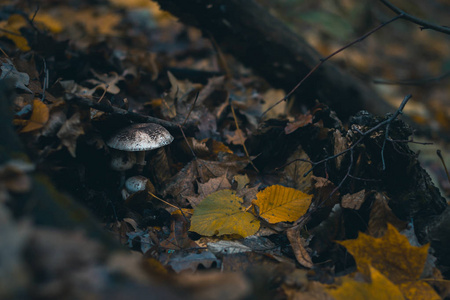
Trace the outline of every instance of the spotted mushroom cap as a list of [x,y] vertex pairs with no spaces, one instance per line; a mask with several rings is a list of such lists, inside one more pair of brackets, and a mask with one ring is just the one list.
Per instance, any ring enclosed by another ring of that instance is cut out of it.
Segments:
[[174,138],[165,128],[157,124],[151,123],[140,123],[131,125],[120,130],[105,143],[110,147],[114,149],[126,151],[145,151],[159,148],[170,144]]
[[141,191],[145,190],[147,188],[154,192],[154,188],[152,184],[147,178],[143,176],[138,175],[128,178],[125,182],[125,187],[128,192],[132,194]]

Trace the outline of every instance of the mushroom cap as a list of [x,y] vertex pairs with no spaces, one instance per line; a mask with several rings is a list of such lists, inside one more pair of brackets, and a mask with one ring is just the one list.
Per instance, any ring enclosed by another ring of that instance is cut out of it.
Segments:
[[125,182],[125,188],[128,193],[133,194],[139,191],[143,191],[147,189],[149,191],[154,194],[155,190],[155,189],[153,185],[149,179],[143,176],[139,175],[128,178]]
[[105,143],[110,147],[114,149],[126,151],[145,151],[159,148],[170,144],[174,138],[165,128],[157,124],[151,123],[140,123],[131,125],[120,130]]

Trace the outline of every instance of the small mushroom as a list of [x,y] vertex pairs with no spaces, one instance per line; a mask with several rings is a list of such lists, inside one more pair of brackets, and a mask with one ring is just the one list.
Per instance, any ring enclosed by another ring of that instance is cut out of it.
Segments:
[[125,181],[124,189],[122,191],[122,196],[125,201],[130,195],[131,195],[140,191],[144,191],[146,190],[151,193],[155,193],[155,189],[153,185],[149,179],[143,176],[137,175],[138,176],[133,176],[129,178]]
[[138,171],[141,172],[146,163],[145,160],[145,151],[156,149],[160,148],[169,144],[174,140],[173,136],[163,127],[157,124],[151,123],[140,123],[131,125],[120,130],[109,139],[106,143],[108,146],[114,149],[132,152],[136,152],[136,164],[138,167]]

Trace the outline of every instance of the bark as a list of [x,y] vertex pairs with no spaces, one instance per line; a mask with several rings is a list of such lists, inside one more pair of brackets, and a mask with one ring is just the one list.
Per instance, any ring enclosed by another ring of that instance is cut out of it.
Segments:
[[[294,33],[265,9],[253,0],[155,0],[160,4],[161,8],[168,11],[179,18],[184,23],[197,27],[202,30],[205,36],[213,36],[222,50],[231,54],[243,63],[250,67],[275,87],[290,91],[320,60],[321,56],[305,41]],[[313,104],[316,99],[327,104],[344,119],[362,109],[366,109],[375,114],[384,114],[393,110],[369,85],[345,71],[339,69],[327,60],[296,92],[296,100],[309,106]]]

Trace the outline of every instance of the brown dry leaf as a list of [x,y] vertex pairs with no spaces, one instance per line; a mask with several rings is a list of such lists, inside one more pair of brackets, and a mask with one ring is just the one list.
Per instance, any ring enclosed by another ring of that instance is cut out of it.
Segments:
[[357,210],[359,210],[362,204],[364,203],[365,199],[365,189],[353,194],[347,194],[342,197],[341,205],[343,208],[347,208]]
[[12,14],[7,21],[0,22],[0,28],[6,31],[0,31],[0,36],[3,36],[13,41],[16,46],[22,51],[28,51],[31,49],[28,44],[27,40],[21,35],[20,28],[21,28],[27,25],[27,23],[23,16],[16,14]]
[[297,129],[305,126],[312,123],[312,116],[309,112],[308,114],[298,116],[295,121],[287,124],[284,131],[285,131],[286,136],[287,135],[297,130]]
[[209,195],[194,209],[194,213],[191,219],[191,226],[190,230],[206,236],[223,235],[230,235],[234,234],[239,235],[245,238],[256,233],[260,227],[260,223],[255,216],[248,212],[242,207],[243,199],[236,196],[236,192],[231,190],[220,190]]
[[344,277],[342,285],[335,289],[329,289],[328,292],[330,294],[337,300],[362,299],[368,300],[391,299],[404,299],[402,293],[397,286],[376,269],[371,266],[368,266],[368,274],[371,279],[371,283],[360,282],[348,277]]
[[329,180],[325,178],[312,175],[311,177],[312,185],[314,189],[314,201],[313,205],[321,206],[332,207],[339,202],[339,192],[335,192],[330,199],[330,194],[336,189],[335,185]]
[[312,196],[292,188],[284,187],[280,185],[275,185],[267,188],[257,194],[257,200],[252,201],[254,205],[258,206],[260,217],[272,224],[280,222],[293,222],[306,213],[311,203]]
[[368,228],[367,232],[372,236],[376,237],[380,237],[384,235],[387,229],[387,223],[393,224],[397,228],[402,230],[406,228],[407,223],[397,218],[389,206],[387,197],[381,193],[377,192],[374,197],[374,201],[373,201],[368,224]]
[[94,90],[100,89],[109,93],[114,94],[114,95],[119,93],[120,89],[116,84],[120,81],[125,79],[121,76],[120,76],[115,72],[111,72],[108,74],[99,74],[97,73],[93,70],[90,71],[99,79],[91,79],[86,81],[96,85],[92,90],[96,91]]
[[359,271],[366,275],[370,275],[369,266],[370,265],[377,269],[390,280],[397,284],[406,282],[415,281],[419,279],[424,267],[428,252],[429,245],[418,247],[411,246],[407,238],[399,233],[395,227],[388,223],[387,233],[382,237],[377,239],[361,232],[357,239],[337,242],[344,246],[353,256],[356,262]]
[[72,157],[76,157],[76,148],[77,140],[79,136],[84,134],[83,124],[80,119],[80,113],[76,111],[71,117],[71,118],[66,121],[58,132],[57,136],[61,141],[61,142],[68,150],[72,156]]
[[34,99],[33,102],[33,109],[32,114],[25,127],[21,129],[21,133],[33,131],[41,128],[46,124],[49,118],[49,108],[42,101],[38,99]]
[[[333,133],[334,143],[334,155],[336,155],[342,152],[348,148],[348,142],[347,138],[343,137],[340,131],[336,129]],[[335,163],[338,170],[339,170],[341,166],[342,161],[345,156],[346,155],[341,155],[337,157],[336,156]]]
[[299,233],[298,229],[296,228],[289,228],[286,233],[297,260],[301,265],[308,268],[312,268],[313,267],[313,263],[311,258],[309,254],[304,247],[304,242]]
[[307,160],[311,160],[301,147],[298,147],[286,161],[291,163],[284,168],[284,177],[283,175],[280,183],[286,186],[294,188],[302,191],[308,193],[312,190],[311,184],[311,180],[312,172],[308,172],[307,176],[303,176],[311,169],[311,164],[307,162],[303,161],[299,161],[298,159]]
[[211,144],[210,148],[213,154],[217,155],[221,152],[226,153],[233,154],[233,151],[227,146],[224,143],[211,139]]
[[221,176],[216,178],[214,178],[210,179],[207,183],[201,184],[203,183],[198,183],[198,187],[199,195],[195,197],[189,196],[186,197],[190,203],[193,207],[197,206],[206,196],[211,194],[216,191],[226,189],[230,189],[231,185],[227,178],[227,174],[226,173]]
[[[262,96],[264,100],[264,102],[262,106],[262,111],[266,111],[268,109],[274,104],[285,97],[285,93],[284,90],[280,89],[268,89]],[[265,114],[264,118],[267,119],[278,117],[278,116],[286,113],[287,103],[288,102],[284,101],[275,106]]]
[[233,131],[226,134],[225,135],[226,140],[228,144],[240,145],[244,145],[247,138],[244,133],[241,129],[237,129],[236,131]]

